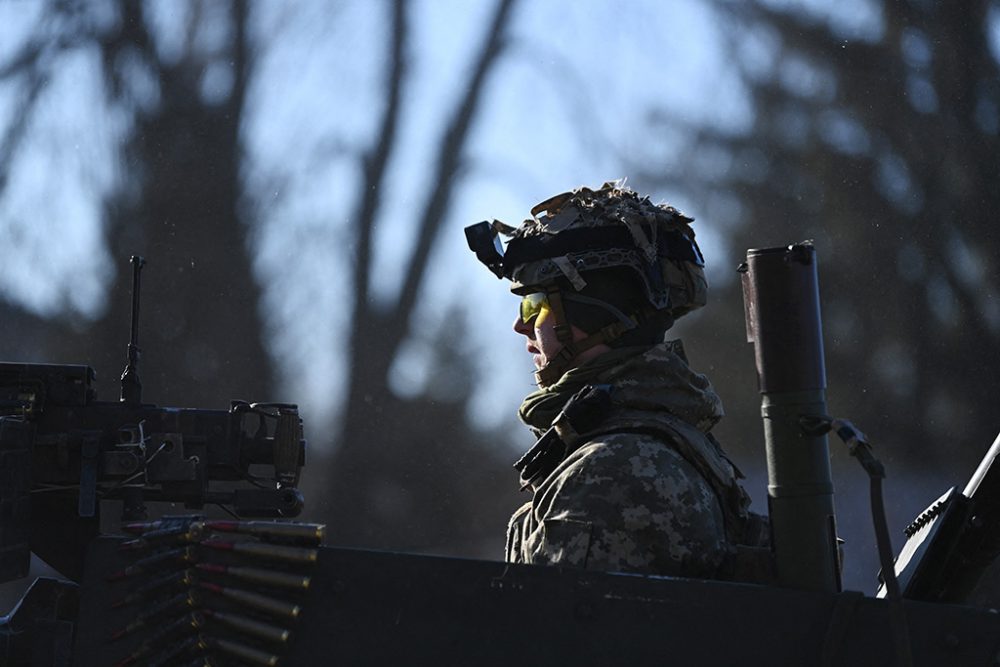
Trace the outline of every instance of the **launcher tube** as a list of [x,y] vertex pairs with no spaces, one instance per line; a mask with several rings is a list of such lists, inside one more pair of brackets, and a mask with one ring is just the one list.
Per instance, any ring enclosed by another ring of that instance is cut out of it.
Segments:
[[779,586],[835,593],[841,589],[832,483],[827,436],[808,436],[799,424],[802,416],[826,416],[826,385],[815,249],[808,243],[779,248],[749,249],[745,266],[741,267],[749,342],[754,344],[756,367],[761,395],[769,485],[768,494],[773,549]]

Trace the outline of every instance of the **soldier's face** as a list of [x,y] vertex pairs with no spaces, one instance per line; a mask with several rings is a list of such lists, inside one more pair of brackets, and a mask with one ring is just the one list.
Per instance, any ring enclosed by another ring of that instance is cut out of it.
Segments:
[[[562,349],[564,345],[559,341],[555,331],[555,320],[542,294],[525,296],[519,314],[513,325],[514,331],[526,337],[526,350],[531,354],[536,369],[544,368]],[[609,349],[606,345],[599,345],[582,352],[573,362],[573,366],[579,365]],[[571,326],[574,342],[588,337],[586,333],[575,326]]]
[[542,305],[532,312],[528,312],[522,304],[521,311],[514,323],[514,331],[527,337],[526,349],[532,356],[536,369],[542,368],[563,348],[562,343],[558,341],[554,327],[554,319],[547,305]]

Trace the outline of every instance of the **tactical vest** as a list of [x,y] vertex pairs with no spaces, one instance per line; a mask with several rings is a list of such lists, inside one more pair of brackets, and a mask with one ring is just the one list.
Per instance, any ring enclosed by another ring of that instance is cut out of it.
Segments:
[[638,410],[616,409],[596,427],[582,433],[569,432],[556,426],[566,447],[564,458],[581,446],[604,435],[630,433],[649,435],[671,446],[700,473],[714,491],[722,512],[726,537],[730,550],[730,555],[719,574],[720,579],[757,583],[770,583],[774,581],[773,564],[770,549],[770,530],[767,517],[747,510],[751,499],[738,482],[744,476],[728,458],[715,438],[682,420],[667,413],[653,413]]

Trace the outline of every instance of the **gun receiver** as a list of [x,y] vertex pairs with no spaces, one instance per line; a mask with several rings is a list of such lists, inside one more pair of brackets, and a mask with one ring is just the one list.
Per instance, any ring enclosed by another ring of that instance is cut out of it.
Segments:
[[[986,574],[1000,554],[1000,468],[996,461],[1000,455],[1000,436],[999,434],[962,492],[952,487],[913,521],[906,529],[907,541],[896,560],[895,568],[904,597],[932,602],[970,603],[974,597],[985,597],[991,606],[998,604],[996,582]],[[884,586],[878,591],[879,598],[885,595]],[[982,579],[987,586],[979,591]]]
[[182,503],[193,510],[208,504],[230,505],[239,517],[296,516],[304,503],[297,487],[306,444],[297,405],[233,402],[228,410],[161,407],[142,403],[138,369],[139,272],[145,260],[133,256],[132,323],[120,402],[97,401],[94,369],[81,365],[0,363],[0,582],[26,576],[31,550],[67,577],[78,579],[86,545],[99,532],[99,500],[122,500],[124,520],[143,520],[146,500]]

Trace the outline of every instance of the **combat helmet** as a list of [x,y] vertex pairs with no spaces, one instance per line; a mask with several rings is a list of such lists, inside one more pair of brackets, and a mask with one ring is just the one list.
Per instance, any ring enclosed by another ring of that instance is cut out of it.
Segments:
[[[511,291],[516,294],[546,293],[555,317],[556,332],[564,347],[560,355],[535,374],[543,387],[557,380],[580,352],[602,343],[611,343],[635,328],[652,324],[664,331],[679,317],[706,304],[707,290],[703,259],[688,217],[672,206],[653,203],[616,180],[595,190],[583,187],[547,199],[531,209],[531,217],[516,228],[496,220],[466,227],[467,242],[480,261],[499,277],[511,280]],[[588,298],[588,280],[599,281],[603,275],[624,270],[635,278],[642,298],[630,302],[630,312],[623,312],[611,299]],[[573,341],[563,302],[600,306],[614,315],[613,321],[579,341]],[[501,246],[499,235],[510,237],[505,249]]]

